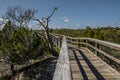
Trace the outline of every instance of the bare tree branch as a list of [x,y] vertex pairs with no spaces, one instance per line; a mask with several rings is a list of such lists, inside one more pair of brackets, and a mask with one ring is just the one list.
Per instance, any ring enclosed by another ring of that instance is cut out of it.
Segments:
[[30,20],[35,17],[34,16],[34,15],[37,11],[33,9],[26,9],[22,8],[19,6],[15,6],[13,7],[8,7],[7,12],[6,12],[4,16],[3,14],[3,18],[10,20],[12,23],[12,25],[19,26],[19,27],[23,26],[27,25],[25,26],[29,25]]
[[56,7],[54,7],[52,12],[47,18],[48,21],[53,15],[58,8]]
[[38,19],[31,19],[37,21],[38,21],[40,26],[42,26],[45,30],[46,26]]

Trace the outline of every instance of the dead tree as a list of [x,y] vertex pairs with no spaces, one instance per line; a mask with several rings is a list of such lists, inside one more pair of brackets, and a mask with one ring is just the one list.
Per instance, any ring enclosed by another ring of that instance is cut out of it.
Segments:
[[49,42],[50,51],[52,52],[55,57],[56,55],[55,50],[54,50],[52,41],[50,36],[49,29],[49,22],[51,18],[54,14],[55,12],[58,8],[56,7],[55,6],[49,16],[45,17],[44,17],[41,19],[33,19],[38,22],[40,27],[43,27],[45,32],[46,38]]
[[9,21],[11,21],[12,25],[15,26],[21,27],[26,26],[28,26],[30,21],[34,16],[34,15],[37,10],[31,9],[25,9],[19,6],[10,6],[9,8],[8,6],[6,13],[2,16],[4,20],[5,19]]

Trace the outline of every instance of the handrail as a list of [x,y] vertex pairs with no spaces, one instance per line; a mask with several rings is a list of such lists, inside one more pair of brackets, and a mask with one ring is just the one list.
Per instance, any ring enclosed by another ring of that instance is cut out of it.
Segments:
[[62,42],[62,44],[60,52],[57,63],[55,71],[53,78],[53,80],[71,80],[71,76],[70,65],[68,53],[68,51],[66,39],[67,38],[63,37]]
[[90,38],[85,38],[91,41],[96,42],[108,47],[113,48],[117,50],[120,50],[120,45],[118,44],[113,43],[109,42],[96,39]]
[[[105,41],[92,38],[84,37],[75,37],[65,36],[67,38],[76,40],[79,39],[83,40],[81,39],[86,40],[87,40],[99,43],[105,46],[116,49],[116,50],[120,50],[120,45],[118,44],[113,43]],[[57,34],[52,34],[53,36],[57,35],[56,36],[62,37],[65,35]],[[77,41],[73,41],[71,42],[75,42]]]

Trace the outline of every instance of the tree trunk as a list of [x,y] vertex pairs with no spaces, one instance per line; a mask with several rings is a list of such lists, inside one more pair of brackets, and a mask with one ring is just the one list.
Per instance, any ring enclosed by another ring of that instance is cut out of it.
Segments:
[[48,27],[44,30],[46,30],[46,33],[47,39],[49,43],[50,50],[53,55],[54,56],[58,56],[58,55],[54,49],[52,40],[49,33],[49,28]]

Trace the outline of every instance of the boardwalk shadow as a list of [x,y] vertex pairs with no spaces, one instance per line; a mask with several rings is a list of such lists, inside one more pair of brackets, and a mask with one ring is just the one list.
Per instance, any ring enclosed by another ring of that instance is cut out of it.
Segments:
[[76,54],[74,49],[72,49],[74,55],[78,65],[81,72],[84,80],[88,80],[88,78],[85,71],[78,58]]
[[88,80],[88,78],[84,69],[79,60],[78,56],[77,56],[75,51],[78,51],[83,58],[84,61],[85,59],[85,61],[90,69],[91,69],[92,73],[94,74],[97,79],[98,80],[106,80],[104,78],[100,73],[95,67],[89,60],[86,56],[81,50],[74,48],[69,48],[72,50],[75,57],[80,70],[82,74],[84,80]]

